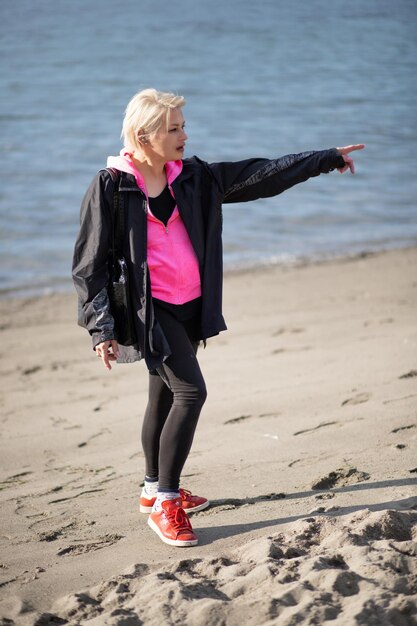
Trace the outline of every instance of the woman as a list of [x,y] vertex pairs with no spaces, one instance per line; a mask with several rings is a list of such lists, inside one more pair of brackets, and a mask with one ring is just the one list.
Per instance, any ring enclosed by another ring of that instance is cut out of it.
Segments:
[[[149,513],[148,524],[165,543],[181,547],[196,545],[197,541],[187,514],[204,509],[209,501],[180,488],[180,475],[190,450],[197,422],[206,397],[206,386],[196,357],[198,344],[226,329],[222,313],[222,203],[247,201],[276,195],[308,178],[337,169],[342,173],[349,169],[354,173],[354,165],[349,153],[363,148],[363,144],[285,156],[276,160],[258,159],[208,164],[196,157],[183,159],[187,137],[182,109],[185,103],[184,97],[147,89],[136,94],[127,106],[122,131],[124,146],[119,157],[109,157],[107,165],[111,170],[101,170],[94,178],[84,198],[81,209],[81,226],[74,252],[73,277],[80,301],[81,322],[90,332],[96,353],[109,371],[112,361],[129,362],[143,358],[149,370],[149,397],[142,428],[142,442],[146,463],[145,481],[140,500],[140,511]],[[107,294],[109,252],[112,240],[112,212],[115,190],[123,204],[125,216],[123,250],[128,268],[136,337],[133,346],[119,346]]]

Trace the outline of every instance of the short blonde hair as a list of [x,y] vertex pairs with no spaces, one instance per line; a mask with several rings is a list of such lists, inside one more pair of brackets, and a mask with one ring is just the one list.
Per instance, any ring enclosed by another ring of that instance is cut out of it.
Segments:
[[128,104],[125,113],[122,130],[121,137],[124,141],[124,145],[129,149],[135,150],[140,148],[140,139],[148,136],[160,130],[164,123],[168,126],[168,118],[170,110],[185,106],[185,97],[166,92],[162,92],[152,88],[148,88],[141,91],[134,95]]

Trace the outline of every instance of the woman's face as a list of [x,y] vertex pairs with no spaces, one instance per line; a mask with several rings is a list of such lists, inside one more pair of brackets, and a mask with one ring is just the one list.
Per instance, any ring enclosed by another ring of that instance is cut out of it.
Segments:
[[168,126],[163,125],[161,129],[154,134],[150,136],[148,146],[155,154],[166,162],[169,161],[179,160],[183,157],[186,139],[188,138],[184,129],[185,123],[182,110],[180,108],[170,110],[168,116]]

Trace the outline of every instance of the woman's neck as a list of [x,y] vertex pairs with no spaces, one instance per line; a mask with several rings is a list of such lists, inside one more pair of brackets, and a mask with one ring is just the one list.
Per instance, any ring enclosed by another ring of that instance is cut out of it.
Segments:
[[147,157],[138,158],[138,156],[134,154],[132,157],[132,161],[144,179],[147,192],[150,197],[157,197],[164,189],[167,183],[167,179],[165,167],[165,162],[161,161],[151,163]]

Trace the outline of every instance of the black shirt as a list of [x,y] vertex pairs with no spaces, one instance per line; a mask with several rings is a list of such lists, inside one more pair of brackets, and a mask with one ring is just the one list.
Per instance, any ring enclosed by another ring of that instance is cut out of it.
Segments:
[[163,191],[156,197],[149,197],[149,206],[152,214],[166,226],[172,214],[175,207],[175,200],[170,191],[167,184]]

